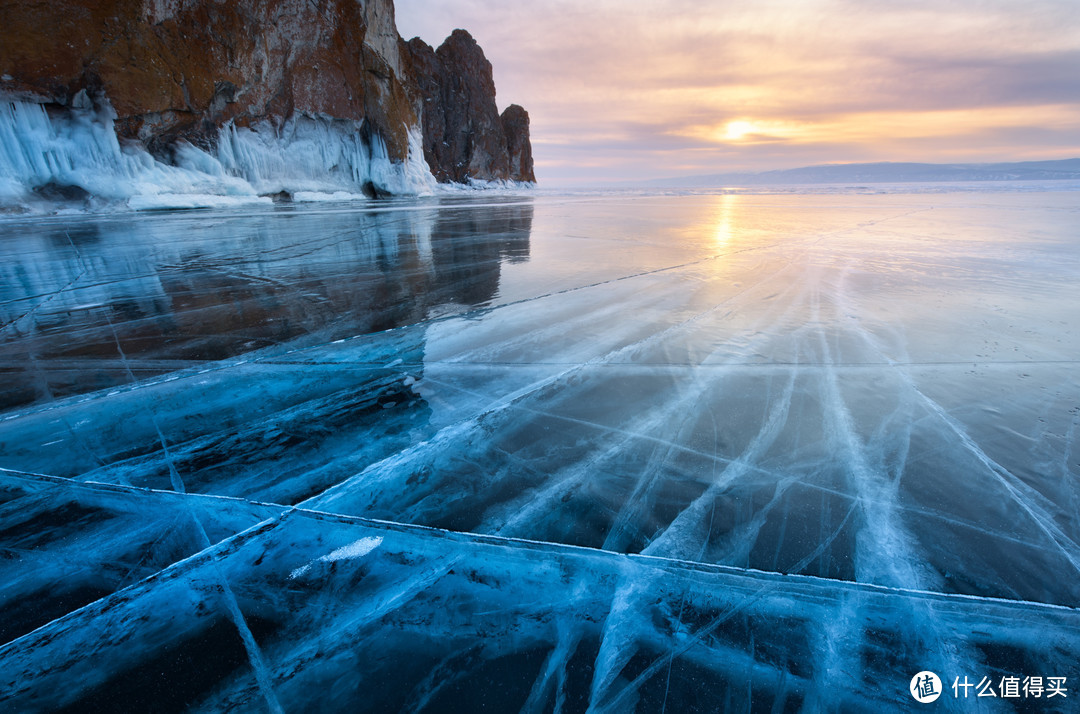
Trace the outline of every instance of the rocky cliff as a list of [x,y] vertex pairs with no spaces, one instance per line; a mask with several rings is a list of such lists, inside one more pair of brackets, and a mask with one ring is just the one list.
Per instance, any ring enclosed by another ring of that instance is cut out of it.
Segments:
[[495,179],[533,180],[526,113],[517,107],[501,120],[496,112],[490,64],[469,34],[457,30],[432,57],[420,56],[397,35],[392,0],[31,0],[0,3],[0,97],[43,105],[53,117],[73,108],[110,104],[115,114],[115,131],[121,139],[139,141],[159,159],[171,160],[177,146],[186,143],[214,152],[224,129],[281,127],[298,116],[330,125],[364,143],[371,156],[383,152],[392,164],[408,160],[410,133],[423,131],[424,154],[438,180]]
[[418,93],[417,111],[423,117],[424,155],[436,178],[441,181],[464,182],[471,178],[535,181],[529,136],[529,116],[519,105],[510,105],[500,117],[496,105],[492,66],[477,43],[466,30],[454,31],[436,51],[417,37],[402,45],[404,57]]

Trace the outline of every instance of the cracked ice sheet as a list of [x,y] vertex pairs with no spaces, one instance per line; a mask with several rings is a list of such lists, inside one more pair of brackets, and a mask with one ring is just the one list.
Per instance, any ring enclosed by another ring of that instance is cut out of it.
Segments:
[[[1021,211],[1043,237],[1027,250],[995,251],[969,213],[938,209],[901,195],[874,206],[745,204],[727,197],[702,201],[680,229],[670,203],[644,202],[644,227],[624,225],[629,242],[657,248],[642,236],[658,234],[676,243],[677,264],[659,269],[652,251],[620,257],[623,279],[578,280],[578,290],[532,294],[488,309],[333,344],[222,364],[210,371],[69,402],[7,420],[2,429],[14,466],[95,480],[168,488],[175,468],[188,490],[315,506],[346,513],[696,559],[903,586],[1075,604],[1074,579],[1039,577],[1040,572],[1073,573],[1077,565],[1075,471],[1070,458],[1077,386],[1068,363],[920,362],[903,353],[913,337],[952,335],[962,350],[970,341],[972,308],[926,318],[928,306],[1000,289],[993,276],[1007,263],[1039,267],[1042,282],[1028,293],[1054,309],[1077,290],[1066,278],[1071,255],[1054,242],[1052,212],[1009,207],[981,212]],[[1039,461],[1056,469],[1046,475],[985,425],[999,422],[1040,441]],[[728,222],[723,241],[746,241],[717,260],[702,248],[700,220],[715,213]],[[975,380],[980,370],[1017,393],[1009,402],[986,405],[989,382]],[[567,261],[532,249],[540,275],[563,272]],[[510,262],[502,295],[514,294],[510,270],[528,272],[534,265]],[[101,401],[107,400],[116,429],[101,428]],[[592,220],[614,220],[615,209],[603,203]],[[970,419],[988,408],[1000,411],[1004,419]],[[476,226],[456,223],[459,239]],[[1052,404],[1041,398],[1048,388],[1058,396]],[[584,250],[606,240],[583,238]],[[1051,308],[1042,320],[1064,317]],[[1068,330],[1055,339],[1070,346]]]
[[[465,303],[434,301],[425,320],[398,330],[220,362],[202,375],[193,370],[6,415],[0,431],[6,465],[101,480],[169,488],[174,468],[187,490],[233,495],[348,513],[861,582],[1076,606],[1077,512],[1075,329],[1075,196],[1002,197],[991,205],[973,205],[969,196],[806,197],[661,199],[572,207],[556,201],[537,204],[528,262],[506,256],[494,287],[460,293],[452,286],[478,283],[469,269],[447,277],[447,296],[468,295]],[[813,659],[829,684],[854,663],[832,656],[826,642],[858,639],[857,613],[837,594],[836,609],[820,616],[814,641],[776,653],[791,674]],[[993,662],[1006,675],[1057,661],[959,641],[944,660]],[[651,669],[619,660],[624,648],[595,646],[597,701],[625,667]],[[541,669],[559,682],[557,660],[578,650],[564,637]],[[641,609],[632,586],[612,595],[629,614]],[[457,220],[446,240],[455,245],[480,228]],[[894,635],[867,634],[881,654],[901,646]],[[491,262],[491,253],[467,251],[448,265]],[[458,656],[434,671],[437,679],[464,661]],[[320,559],[369,536],[359,536],[318,554]],[[998,336],[1000,350],[985,352],[988,329]],[[620,625],[606,642],[631,641]]]
[[[1069,604],[1077,603],[1075,478],[1024,479],[1032,470],[1013,474],[989,462],[975,443],[961,445],[952,421],[932,403],[924,403],[901,375],[854,369],[838,370],[835,390],[823,389],[822,369],[699,368],[695,370],[608,365],[579,370],[471,419],[446,426],[434,436],[380,462],[306,504],[311,508],[542,540],[890,585]],[[517,370],[488,369],[425,377],[428,404],[454,401],[454,392],[520,376]],[[1043,446],[1050,460],[1061,446],[1048,440]]]
[[[1041,237],[1027,253],[1014,245],[995,259],[969,226],[956,238],[956,216],[901,214],[906,232],[878,237],[872,225],[777,253],[779,269],[760,268],[746,293],[725,272],[718,285],[701,286],[698,265],[634,281],[639,290],[590,304],[584,290],[569,304],[555,296],[472,322],[434,324],[428,330],[421,395],[432,405],[469,404],[484,410],[475,418],[461,409],[434,409],[433,419],[451,413],[437,437],[371,467],[312,503],[317,508],[616,549],[677,554],[681,557],[894,585],[1075,604],[1078,565],[1075,457],[1070,457],[1080,395],[1073,363],[1060,357],[1076,352],[1075,332],[1055,326],[1072,315],[1062,307],[1076,303],[1075,246],[1058,224],[1057,242]],[[970,363],[964,349],[987,334],[972,326],[972,298],[1003,287],[994,276],[1010,261],[1018,267],[1005,286],[1019,291],[1023,269],[1037,266],[1021,302],[1041,300],[1045,309],[1019,314],[1030,333],[1053,336],[1026,344],[1024,358]],[[946,245],[926,251],[934,259],[891,278],[893,292],[872,290],[876,264],[908,235],[944,233]],[[959,355],[904,354],[907,343],[935,334],[943,342],[951,336]],[[1007,416],[980,421],[950,412],[948,404],[966,394],[976,409]],[[1002,425],[1038,444],[1037,459],[1028,460],[1028,445],[1001,438]],[[1033,217],[1037,234],[1049,231],[1040,212],[1006,207]],[[954,313],[939,308],[947,296],[958,296]],[[887,345],[866,324],[887,329]],[[927,303],[910,302],[917,285]],[[624,307],[631,324],[613,318]]]
[[[1003,676],[1033,664],[1064,677],[1079,676],[1080,620],[1075,609],[881,588],[450,532],[294,511],[227,540],[135,586],[88,606],[0,649],[0,697],[12,706],[28,703],[55,708],[138,698],[164,667],[191,684],[170,695],[195,711],[223,711],[271,700],[285,710],[442,711],[483,706],[498,711],[582,709],[597,711],[715,710],[770,706],[783,711],[827,705],[837,710],[893,709],[906,695],[909,673],[928,666],[943,674]],[[230,598],[253,641],[246,659],[225,599]],[[843,655],[829,640],[843,635]]]
[[132,584],[204,549],[209,542],[218,542],[280,512],[281,508],[234,500],[180,496],[98,484],[83,484],[63,479],[0,469],[0,584],[0,608],[5,614],[0,626],[0,643],[7,643],[59,617]]
[[[270,460],[298,458],[299,452],[344,436],[333,431],[338,426],[363,430],[372,415],[381,416],[370,428],[378,430],[395,429],[387,420],[400,413],[423,413],[420,405],[409,406],[409,367],[383,367],[406,356],[414,345],[403,332],[402,339],[384,343],[379,351],[363,350],[364,358],[382,361],[328,367],[250,362],[210,368],[194,373],[180,373],[127,388],[25,411],[0,421],[0,441],[6,466],[58,475],[168,488],[169,470],[162,437],[182,469],[181,475],[196,491],[200,482],[213,476],[207,467],[227,468],[226,460],[278,463],[271,479],[289,479],[287,464]],[[254,487],[248,486],[240,492],[212,491],[224,495],[255,497]],[[403,404],[399,411],[382,417],[383,404]],[[203,460],[187,469],[187,458],[193,451]],[[374,440],[372,448],[387,448],[393,438],[384,443]],[[265,500],[289,501],[284,492]],[[261,488],[273,488],[264,476]]]
[[[0,408],[8,408],[119,385],[238,354],[272,353],[484,306],[504,304],[687,265],[712,263],[777,242],[840,232],[854,220],[866,223],[881,217],[876,206],[803,206],[799,211],[760,209],[732,224],[738,206],[729,199],[691,203],[661,198],[583,202],[564,199],[549,200],[544,220],[534,226],[532,200],[392,202],[372,209],[276,208],[253,212],[65,217],[0,221]],[[729,245],[736,234],[744,245]]]

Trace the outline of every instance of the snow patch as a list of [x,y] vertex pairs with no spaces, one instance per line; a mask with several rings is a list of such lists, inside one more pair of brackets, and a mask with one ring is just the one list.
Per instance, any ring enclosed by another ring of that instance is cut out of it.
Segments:
[[344,560],[357,559],[367,555],[384,542],[381,536],[375,537],[365,537],[341,547],[328,554],[316,559],[305,565],[295,569],[290,574],[290,579],[295,579],[309,572],[313,565],[320,562],[334,562]]

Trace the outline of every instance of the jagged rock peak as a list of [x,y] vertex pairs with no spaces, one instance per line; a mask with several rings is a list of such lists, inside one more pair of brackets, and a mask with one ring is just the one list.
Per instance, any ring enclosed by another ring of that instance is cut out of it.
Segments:
[[519,106],[504,119],[498,112],[492,66],[471,34],[464,29],[456,29],[435,51],[418,37],[402,44],[402,52],[407,59],[416,92],[414,107],[423,121],[425,158],[436,178],[443,182],[466,182],[470,179],[534,181],[528,115]]
[[511,104],[504,111],[500,117],[507,147],[510,176],[516,180],[531,182],[535,182],[532,152],[530,138],[530,121],[528,112],[518,104]]

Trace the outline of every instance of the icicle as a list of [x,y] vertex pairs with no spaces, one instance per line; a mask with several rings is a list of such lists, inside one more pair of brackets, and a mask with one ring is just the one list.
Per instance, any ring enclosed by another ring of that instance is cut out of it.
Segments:
[[221,129],[214,155],[182,142],[175,149],[175,166],[162,163],[138,146],[121,146],[115,134],[112,109],[72,108],[61,117],[51,117],[39,103],[0,101],[0,205],[20,204],[31,199],[35,190],[51,184],[60,187],[76,187],[98,198],[126,203],[131,208],[218,206],[269,200],[266,196],[283,192],[340,199],[360,197],[366,185],[398,195],[430,194],[436,184],[423,158],[422,141],[416,127],[410,131],[406,162],[392,163],[382,137],[364,138],[361,122],[297,116],[278,129],[265,122],[249,129],[228,124]]

